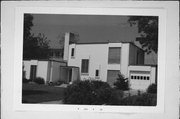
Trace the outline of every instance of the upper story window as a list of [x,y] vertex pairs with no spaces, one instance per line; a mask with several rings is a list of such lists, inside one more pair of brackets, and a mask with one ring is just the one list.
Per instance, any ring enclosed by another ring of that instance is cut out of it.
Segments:
[[89,59],[82,59],[81,66],[81,73],[89,73]]
[[108,61],[109,64],[120,64],[121,50],[121,48],[119,47],[109,47]]
[[74,48],[72,48],[71,51],[71,57],[74,57]]

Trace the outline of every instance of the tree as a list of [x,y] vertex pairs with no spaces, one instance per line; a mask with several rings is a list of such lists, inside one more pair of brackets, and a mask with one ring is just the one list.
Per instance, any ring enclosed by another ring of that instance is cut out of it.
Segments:
[[135,40],[139,41],[139,42],[142,46],[142,47],[148,54],[152,52],[153,50],[156,54],[158,51],[158,17],[156,16],[130,16],[128,22],[129,20],[129,22],[131,26],[133,25],[137,25],[138,27],[138,32],[140,33],[140,37],[139,37]]
[[115,83],[114,84],[115,88],[121,90],[128,90],[129,88],[128,78],[125,78],[123,74],[122,76],[121,72],[119,75],[118,73],[118,78],[117,78]]
[[47,39],[47,38],[44,34],[40,33],[36,36],[35,35],[31,33],[31,28],[33,25],[33,16],[30,14],[25,14],[24,17],[24,34],[23,38],[24,42],[23,47],[23,58],[26,59],[44,59],[48,58],[48,54],[49,42]]
[[[69,45],[70,44],[77,43],[78,42],[80,37],[78,33],[71,32],[70,35]],[[57,38],[60,39],[59,41],[62,47],[64,47],[65,35],[65,33],[60,33],[62,34],[59,34]]]

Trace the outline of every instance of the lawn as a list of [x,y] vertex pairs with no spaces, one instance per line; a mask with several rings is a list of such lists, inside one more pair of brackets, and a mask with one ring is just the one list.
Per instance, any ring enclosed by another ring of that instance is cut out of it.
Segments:
[[65,88],[59,87],[55,87],[46,85],[30,84],[23,84],[22,95],[22,102],[25,103],[38,103],[50,101],[62,100],[63,96],[63,91],[64,93]]

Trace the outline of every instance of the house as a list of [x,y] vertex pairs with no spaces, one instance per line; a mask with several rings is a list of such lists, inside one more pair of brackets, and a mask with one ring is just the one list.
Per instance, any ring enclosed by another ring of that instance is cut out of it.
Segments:
[[[48,54],[49,58],[45,59],[23,59],[23,78],[25,78],[29,80],[34,80],[38,77],[39,77],[43,78],[46,84],[50,82],[64,81],[62,82],[67,83],[74,81],[75,80],[81,79],[79,77],[79,68],[77,67],[71,66],[67,66],[67,61],[66,57],[67,53],[63,53],[66,52],[67,52],[67,48],[65,48],[65,51],[62,49],[50,49],[48,50]],[[66,39],[69,38],[70,38],[67,34]]]
[[[39,76],[44,78],[46,82],[54,82],[59,80],[63,81],[67,83],[80,79],[81,80],[87,80],[85,79],[94,80],[100,80],[109,83],[112,87],[117,78],[119,73],[123,74],[129,80],[129,84],[131,89],[145,90],[151,84],[156,82],[156,66],[146,65],[144,63],[144,51],[133,43],[127,42],[112,43],[108,42],[84,43],[75,43],[69,44],[70,33],[65,33],[65,41],[63,53],[63,61],[54,60],[42,61],[24,61],[25,68],[24,68],[27,73],[27,78],[33,77],[32,72],[37,72],[35,76]],[[33,70],[33,67],[37,67],[37,69]]]
[[129,84],[131,89],[145,90],[149,85],[156,82],[156,66],[145,65],[144,62],[144,52],[143,50],[132,43],[128,42],[113,43],[105,42],[98,42],[94,43],[77,43],[71,44],[67,47],[69,47],[68,54],[66,59],[68,59],[67,64],[69,66],[79,67],[80,74],[81,80],[91,79],[104,81],[108,83],[112,86],[116,80],[119,73],[123,74],[125,77],[129,79]]

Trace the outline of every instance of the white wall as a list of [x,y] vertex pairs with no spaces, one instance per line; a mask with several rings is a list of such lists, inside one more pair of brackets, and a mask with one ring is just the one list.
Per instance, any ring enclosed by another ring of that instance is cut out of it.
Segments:
[[44,79],[46,83],[47,80],[47,76],[48,66],[48,61],[38,61],[37,68],[37,77],[40,77]]
[[[90,78],[88,77],[95,78],[95,70],[98,69],[100,70],[100,80],[105,81],[107,81],[107,70],[120,70],[122,74],[126,77],[128,76],[128,67],[129,59],[128,61],[129,55],[129,43],[124,43],[126,44],[120,43],[104,43],[100,44],[74,44],[70,45],[69,54],[68,66],[76,66],[80,68],[80,72],[81,70],[81,60],[84,59],[89,59],[89,74],[87,75],[81,75],[82,80],[85,78]],[[108,64],[108,59],[109,47],[121,47],[120,64]],[[74,48],[75,50],[74,57],[71,57],[71,49]]]
[[[107,72],[108,54],[108,45],[106,44],[75,44],[77,45],[74,44],[70,45],[69,55],[68,66],[76,66],[80,68],[80,73],[81,71],[81,59],[89,59],[89,74],[87,75],[81,75],[81,80],[89,78],[95,78],[95,70],[97,69],[99,70],[100,78],[99,80],[106,81],[107,77]],[[71,58],[71,48],[75,48],[75,57],[73,58]]]
[[[156,79],[155,70],[156,70],[155,67],[147,66],[129,66],[128,68],[128,72],[130,87],[131,89],[142,90],[146,90],[150,84],[155,83],[155,77]],[[147,76],[151,78],[149,80],[145,80],[133,79],[129,78],[133,75],[134,76]],[[133,72],[134,70],[134,74]],[[133,73],[130,73],[131,72]]]
[[120,70],[122,74],[126,77],[128,76],[128,72],[129,58],[129,43],[124,43],[126,44],[122,44],[121,53],[121,69]]
[[[25,75],[27,76],[24,76],[28,79],[30,79],[30,71],[31,65],[37,65],[38,63],[38,61],[36,60],[24,60],[23,63],[24,67],[24,71],[27,73]],[[37,69],[38,69],[38,68],[37,67]]]
[[26,61],[28,60],[24,61],[23,62],[25,74],[25,78],[27,79],[30,79],[30,68],[31,64],[30,61]]

